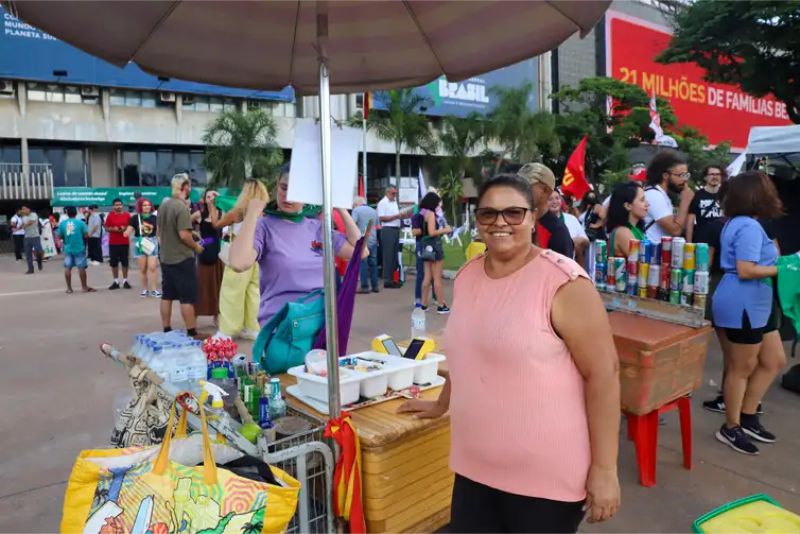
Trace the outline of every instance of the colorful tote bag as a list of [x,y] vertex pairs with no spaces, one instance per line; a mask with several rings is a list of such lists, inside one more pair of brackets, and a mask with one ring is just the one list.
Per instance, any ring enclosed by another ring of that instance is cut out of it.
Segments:
[[164,442],[158,447],[96,450],[82,451],[74,464],[66,490],[61,527],[61,532],[81,532],[93,534],[169,534],[278,533],[285,530],[296,509],[300,483],[284,472],[272,467],[278,485],[258,482],[241,477],[215,465],[205,414],[201,407],[203,438],[203,465],[189,466],[170,461],[169,455],[175,409],[173,405]]

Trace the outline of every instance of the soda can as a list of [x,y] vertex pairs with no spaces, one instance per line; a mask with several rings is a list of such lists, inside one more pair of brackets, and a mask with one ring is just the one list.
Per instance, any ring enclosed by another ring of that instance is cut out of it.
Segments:
[[657,296],[660,277],[660,265],[650,265],[649,268],[647,288],[648,299],[649,298],[655,299]]
[[638,259],[640,264],[644,263],[649,265],[650,259],[648,255],[648,248],[651,241],[645,239],[640,242],[639,254]]
[[649,273],[650,265],[646,263],[640,263],[638,267],[637,284],[641,293],[642,289],[646,292]]
[[638,258],[634,260],[629,258],[627,261],[626,271],[627,271],[629,281],[632,277],[635,281],[638,274]]
[[674,237],[672,241],[671,252],[671,265],[673,269],[679,269],[683,268],[684,256],[684,251],[685,239],[681,237]]
[[628,261],[638,262],[639,253],[640,249],[641,242],[636,239],[631,239],[629,242],[629,250],[627,258]]
[[693,288],[693,292],[696,294],[706,295],[709,293],[710,277],[709,272],[705,271],[701,271],[697,270],[699,271],[695,271]]
[[647,287],[645,286],[639,286],[637,290],[637,296],[641,298],[647,298]]
[[661,264],[671,264],[671,256],[672,242],[673,238],[670,236],[663,236],[661,239]]
[[693,301],[692,306],[697,309],[705,309],[707,301],[707,294],[693,293]]
[[657,290],[657,294],[656,299],[661,301],[665,301],[665,302],[669,301],[669,289],[664,289],[666,288],[659,287]]
[[669,295],[669,303],[679,305],[681,301],[681,294],[679,290],[670,290]]
[[659,265],[661,256],[661,247],[660,243],[655,243],[655,241],[652,245],[652,250],[650,258],[650,265]]
[[682,292],[680,294],[680,305],[685,306],[691,306],[692,304],[692,293],[688,293]]
[[606,287],[606,279],[607,265],[604,261],[603,263],[597,262],[595,265],[595,284],[598,290],[604,291]]
[[660,275],[658,287],[666,291],[667,298],[670,287],[670,283],[671,269],[669,264],[662,263],[660,266]]
[[696,271],[710,271],[709,258],[709,247],[707,243],[697,243],[695,250],[695,267]]
[[682,277],[681,290],[684,293],[694,293],[694,287],[695,271],[693,270],[684,269]]
[[627,280],[626,269],[626,259],[621,257],[614,257],[612,260],[615,280],[616,290],[623,293],[626,291]]
[[638,287],[637,282],[637,275],[633,274],[629,274],[627,278],[626,289],[626,293],[631,296],[636,296]]
[[[606,273],[606,291],[615,291],[616,287],[616,282],[615,271],[613,267],[613,263],[607,264]],[[611,257],[610,260],[614,260]]]
[[602,239],[598,239],[594,241],[595,247],[595,262],[605,264],[607,260],[607,242]]
[[695,270],[696,258],[695,254],[696,250],[696,243],[686,243],[684,246],[684,251],[683,268],[686,270]]
[[670,280],[669,289],[672,291],[680,291],[681,286],[682,282],[683,273],[682,269],[678,268],[673,268],[670,272]]

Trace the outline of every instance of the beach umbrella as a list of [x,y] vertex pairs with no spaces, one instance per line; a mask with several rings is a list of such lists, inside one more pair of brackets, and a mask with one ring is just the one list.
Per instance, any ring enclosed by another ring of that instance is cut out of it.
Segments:
[[279,90],[289,85],[302,94],[319,94],[320,127],[325,263],[326,335],[329,360],[329,397],[331,417],[339,414],[336,301],[332,236],[330,98],[330,93],[357,92],[423,85],[444,74],[451,81],[457,81],[527,59],[554,48],[574,33],[587,34],[603,15],[611,0],[469,1],[411,0],[381,1],[123,1],[4,1],[11,14],[76,47],[121,67],[132,61],[153,75],[259,90]]

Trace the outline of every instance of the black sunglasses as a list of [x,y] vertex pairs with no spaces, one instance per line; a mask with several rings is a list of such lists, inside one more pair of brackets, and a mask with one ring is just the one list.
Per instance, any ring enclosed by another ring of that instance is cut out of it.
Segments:
[[527,208],[521,207],[509,207],[501,210],[499,210],[492,208],[480,208],[476,210],[476,219],[479,224],[486,225],[494,224],[500,214],[508,225],[519,225],[524,221],[526,213],[531,210]]

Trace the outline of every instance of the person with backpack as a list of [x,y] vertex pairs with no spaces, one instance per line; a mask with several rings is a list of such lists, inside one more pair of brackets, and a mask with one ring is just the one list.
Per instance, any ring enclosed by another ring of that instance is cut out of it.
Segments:
[[[695,194],[688,185],[688,181],[691,176],[686,161],[679,154],[670,151],[657,153],[646,167],[647,184],[645,188],[645,196],[649,206],[648,213],[644,225],[647,238],[654,243],[660,243],[663,236],[681,236],[685,232],[690,205]],[[668,192],[679,196],[679,204],[676,214]]]
[[67,294],[73,294],[72,281],[72,268],[78,268],[82,292],[87,293],[96,291],[87,284],[87,266],[85,238],[88,234],[88,230],[83,220],[77,217],[77,209],[73,206],[68,206],[65,211],[67,217],[59,223],[56,232],[63,240],[64,270]]

